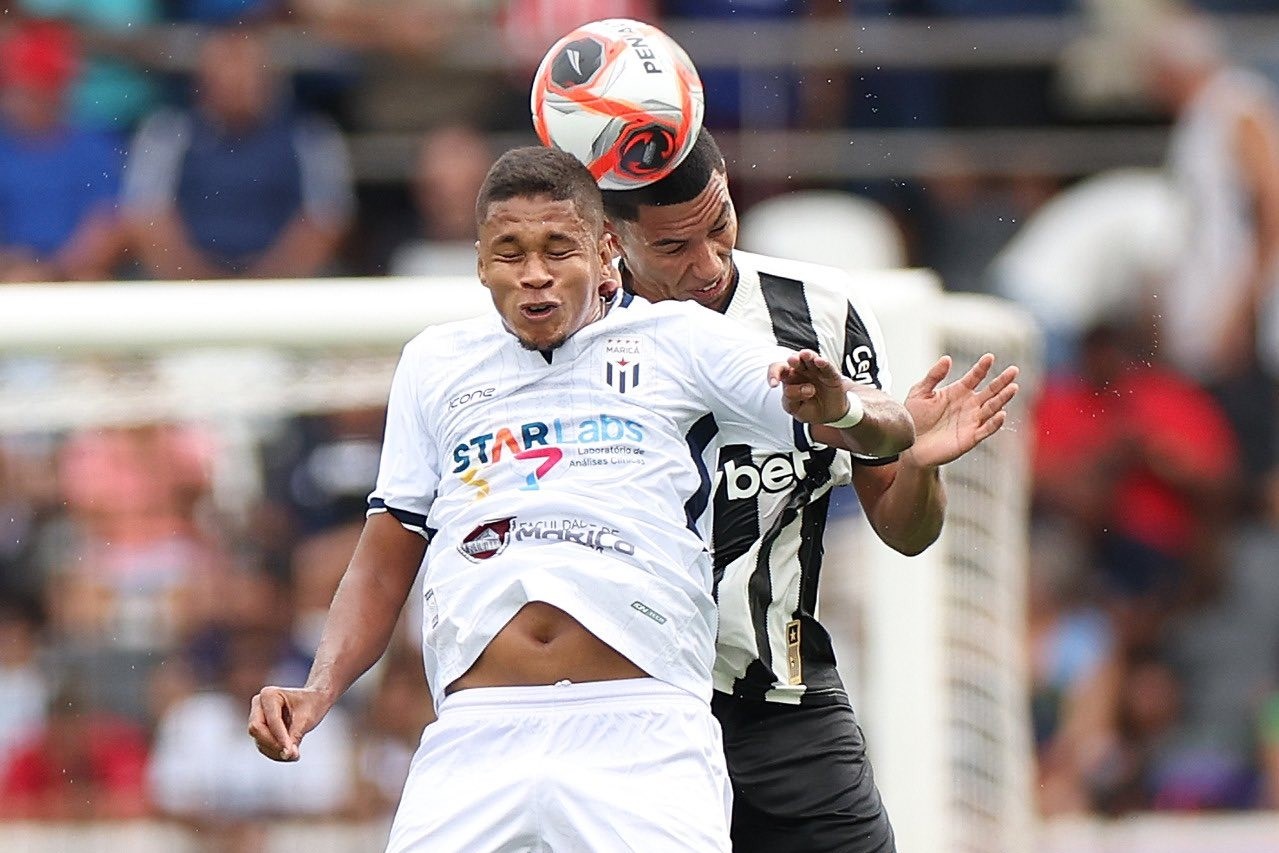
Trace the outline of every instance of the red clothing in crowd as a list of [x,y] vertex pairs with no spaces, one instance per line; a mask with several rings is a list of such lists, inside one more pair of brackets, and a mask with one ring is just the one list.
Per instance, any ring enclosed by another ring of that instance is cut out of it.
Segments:
[[16,748],[0,782],[0,817],[27,819],[97,819],[137,817],[147,812],[146,778],[147,748],[143,733],[128,723],[104,717],[58,719],[26,744]]
[[[1048,384],[1036,411],[1035,474],[1039,479],[1056,480],[1067,474],[1081,477],[1115,475],[1111,514],[1117,532],[1167,554],[1179,554],[1191,541],[1195,523],[1191,484],[1218,482],[1234,474],[1239,463],[1237,442],[1219,406],[1211,396],[1180,374],[1159,366],[1135,366],[1119,374],[1113,383],[1100,389],[1075,376]],[[1113,471],[1097,471],[1098,464],[1116,466]]]

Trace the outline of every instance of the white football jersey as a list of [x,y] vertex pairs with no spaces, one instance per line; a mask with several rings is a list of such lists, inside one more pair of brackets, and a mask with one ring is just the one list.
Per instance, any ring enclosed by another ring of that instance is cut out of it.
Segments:
[[424,567],[423,643],[428,681],[437,702],[523,604],[539,600],[557,607],[653,676],[709,700],[717,623],[705,518],[710,504],[715,451],[725,441],[784,452],[808,448],[807,432],[782,409],[780,388],[768,388],[767,367],[790,353],[766,337],[692,304],[653,304],[623,293],[609,313],[549,353],[524,349],[496,315],[428,328],[406,346],[392,384],[378,483],[370,498],[370,513],[386,511],[430,539]]

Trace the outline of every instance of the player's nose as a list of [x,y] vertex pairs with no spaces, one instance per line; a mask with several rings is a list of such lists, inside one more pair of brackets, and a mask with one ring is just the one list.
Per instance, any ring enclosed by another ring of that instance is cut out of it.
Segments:
[[700,280],[709,284],[717,281],[723,276],[725,269],[725,261],[711,242],[707,241],[698,244],[693,261],[692,272]]
[[530,252],[521,268],[519,279],[521,287],[532,289],[543,289],[552,285],[554,281],[548,266],[540,256]]

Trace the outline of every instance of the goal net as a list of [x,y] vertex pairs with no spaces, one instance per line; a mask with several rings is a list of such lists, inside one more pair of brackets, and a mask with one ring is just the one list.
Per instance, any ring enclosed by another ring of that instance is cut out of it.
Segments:
[[[254,501],[260,482],[248,474],[274,424],[292,415],[377,407],[384,404],[396,358],[403,343],[427,325],[477,316],[492,308],[486,292],[469,278],[10,286],[0,289],[0,442],[30,438],[55,443],[68,434],[115,426],[194,422],[219,435],[215,502],[230,509]],[[831,520],[823,585],[823,620],[830,623],[903,853],[1023,853],[1034,849],[1023,607],[1027,528],[1029,427],[1024,390],[1004,431],[943,471],[950,503],[942,540],[919,557],[905,558],[879,544],[855,511]],[[876,311],[889,344],[888,359],[899,400],[942,351],[954,356],[957,372],[988,351],[1022,367],[1024,389],[1036,373],[1038,343],[1030,320],[1003,301],[942,293],[931,272],[906,270],[856,273],[856,284]]]
[[875,310],[884,331],[896,397],[900,400],[943,352],[954,358],[951,380],[988,351],[997,355],[996,370],[1010,364],[1020,365],[1022,394],[1015,400],[1005,429],[942,471],[949,502],[941,539],[921,555],[906,558],[881,544],[861,517],[836,527],[829,540],[822,617],[837,629],[841,664],[868,737],[869,750],[902,851],[945,851],[949,853],[1020,853],[1034,849],[1033,775],[1024,612],[1029,508],[1029,427],[1026,409],[1038,374],[1038,337],[1032,320],[1007,302],[989,297],[943,293],[931,271],[858,272],[855,283]]

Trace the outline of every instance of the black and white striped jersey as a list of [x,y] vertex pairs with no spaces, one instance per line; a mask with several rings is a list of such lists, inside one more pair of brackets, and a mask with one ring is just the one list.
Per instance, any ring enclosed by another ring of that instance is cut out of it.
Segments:
[[[831,487],[850,483],[852,464],[880,464],[891,460],[854,459],[847,452],[821,447],[784,454],[733,443],[721,448],[715,487],[713,523],[714,567],[719,613],[717,660],[713,671],[716,690],[751,698],[787,703],[813,703],[842,692],[829,635],[817,620],[817,592]],[[735,251],[733,255],[739,279],[725,314],[748,328],[769,334],[785,348],[816,350],[841,366],[843,374],[887,391],[890,379],[884,363],[883,337],[873,313],[855,298],[848,274],[835,268]]]

